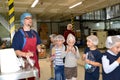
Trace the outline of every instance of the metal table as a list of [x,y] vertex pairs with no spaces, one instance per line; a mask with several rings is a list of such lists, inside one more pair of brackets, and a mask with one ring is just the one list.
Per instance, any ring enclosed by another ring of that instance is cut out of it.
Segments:
[[16,72],[10,73],[3,73],[5,74],[1,73],[0,74],[0,80],[9,80],[7,79],[11,80],[15,80],[27,78],[31,77],[35,77],[35,80],[39,80],[38,73],[38,69],[36,68],[30,68],[28,69],[22,69]]

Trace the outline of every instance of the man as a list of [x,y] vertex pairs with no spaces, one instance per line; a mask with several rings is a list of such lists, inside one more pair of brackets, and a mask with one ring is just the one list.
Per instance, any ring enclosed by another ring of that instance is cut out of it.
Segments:
[[74,35],[75,37],[75,33],[73,32],[73,28],[72,24],[68,24],[67,27],[67,31],[66,29],[63,35],[65,39],[65,44],[64,42],[65,46],[67,44],[66,41],[68,34],[70,34],[70,33]]
[[[39,73],[38,73],[40,76],[40,69],[38,61],[38,56],[37,51],[40,52],[41,50],[41,45],[40,47],[41,41],[37,33],[36,31],[35,33],[35,31],[31,29],[32,23],[32,16],[31,14],[26,12],[27,13],[23,13],[20,18],[21,25],[22,29],[19,29],[15,34],[13,38],[12,47],[12,49],[13,47],[15,51],[17,56],[19,57],[23,57],[24,59],[29,58],[35,61],[34,66],[38,69]],[[33,78],[29,78],[28,80],[34,80]]]

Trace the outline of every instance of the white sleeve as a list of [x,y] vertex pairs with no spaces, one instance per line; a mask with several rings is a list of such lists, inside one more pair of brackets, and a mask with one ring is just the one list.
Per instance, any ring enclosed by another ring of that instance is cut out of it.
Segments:
[[110,62],[107,58],[107,56],[103,56],[102,59],[102,63],[104,72],[107,74],[111,72],[117,67],[119,66],[119,63],[116,61],[114,61],[111,65]]

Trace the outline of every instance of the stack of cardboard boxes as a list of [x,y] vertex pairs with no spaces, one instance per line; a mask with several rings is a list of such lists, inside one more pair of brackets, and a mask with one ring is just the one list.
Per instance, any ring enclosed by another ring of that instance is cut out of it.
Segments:
[[[49,43],[48,42],[49,39],[48,34],[48,28],[46,24],[41,24],[40,29],[40,34],[39,32],[42,43],[42,45],[46,46],[44,47],[48,46]],[[46,51],[47,50],[43,49],[44,50],[42,54],[40,53],[39,57],[42,58],[46,57]]]

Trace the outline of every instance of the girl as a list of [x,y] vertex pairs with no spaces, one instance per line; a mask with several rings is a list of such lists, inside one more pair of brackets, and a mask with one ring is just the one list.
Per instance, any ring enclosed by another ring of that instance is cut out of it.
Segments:
[[65,41],[64,37],[61,35],[57,35],[55,38],[55,42],[56,40],[55,45],[52,49],[51,61],[52,60],[53,60],[55,75],[55,80],[65,80],[64,71],[64,65],[62,57],[61,59],[61,54],[64,52],[65,48],[64,44],[63,44]]
[[80,54],[77,46],[75,46],[75,41],[76,43],[75,36],[71,34],[69,34],[67,38],[67,41],[66,41],[68,45],[66,45],[66,50],[63,54],[62,52],[62,58],[66,57],[65,58],[65,74],[66,80],[77,80],[77,61],[80,57]]
[[103,72],[103,80],[120,80],[120,58],[118,54],[119,54],[120,50],[120,39],[116,36],[108,36],[106,42],[106,48],[108,48],[108,49],[104,54],[102,58]]

